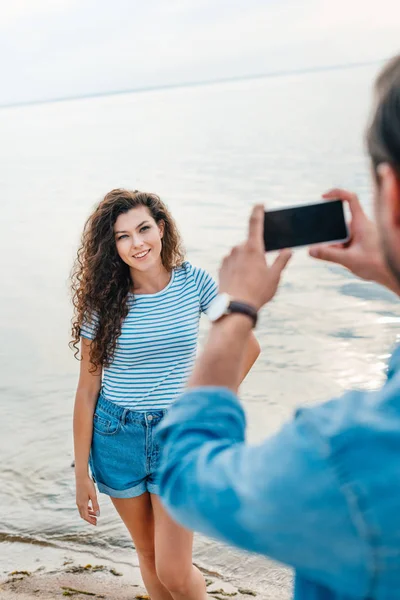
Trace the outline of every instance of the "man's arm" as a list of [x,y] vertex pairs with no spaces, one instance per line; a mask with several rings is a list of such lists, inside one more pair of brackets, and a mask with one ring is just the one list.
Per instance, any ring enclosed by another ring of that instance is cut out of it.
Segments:
[[[355,527],[348,504],[329,458],[329,445],[318,433],[318,429],[303,416],[290,423],[278,434],[257,447],[244,444],[245,414],[232,390],[236,390],[245,344],[250,333],[251,321],[244,315],[227,315],[213,326],[202,354],[198,360],[189,384],[190,389],[169,411],[159,430],[163,449],[163,459],[160,471],[161,496],[171,514],[180,522],[188,527],[270,556],[294,566],[323,584],[330,585],[341,571],[344,594],[354,589],[355,595],[368,592],[368,577],[363,566],[368,564],[366,544]],[[248,240],[241,246],[235,248],[223,262],[220,272],[220,292],[226,292],[236,300],[251,304],[258,309],[273,298],[277,290],[281,274],[291,254],[283,251],[270,268],[265,261],[263,234],[264,209],[259,205],[253,211],[250,221]]]
[[224,386],[236,392],[243,377],[243,365],[246,357],[252,326],[252,321],[248,316],[239,314],[232,314],[212,325],[206,344],[200,358],[197,362],[188,384],[188,388],[209,385],[218,386]]
[[347,500],[343,493],[334,468],[330,462],[327,441],[321,438],[315,425],[303,414],[287,425],[276,435],[256,447],[244,443],[245,420],[243,411],[236,396],[226,388],[204,387],[188,391],[169,411],[159,431],[163,448],[163,461],[160,471],[161,497],[171,515],[184,526],[249,550],[261,553],[295,567],[314,580],[326,585],[331,584],[339,572],[347,593],[352,589],[368,592],[369,580],[364,566],[368,564],[366,543],[358,533]]
[[[224,259],[219,274],[219,292],[226,292],[235,300],[250,304],[257,310],[274,297],[279,284],[281,275],[291,256],[291,252],[286,250],[282,251],[270,268],[266,263],[263,236],[264,209],[260,205],[255,207],[250,219],[247,242],[234,248],[229,256]],[[234,391],[238,389],[246,369],[248,347],[252,337],[251,332],[252,319],[247,316],[235,313],[224,317],[212,326],[206,344],[189,381],[189,387],[209,385],[225,386]]]

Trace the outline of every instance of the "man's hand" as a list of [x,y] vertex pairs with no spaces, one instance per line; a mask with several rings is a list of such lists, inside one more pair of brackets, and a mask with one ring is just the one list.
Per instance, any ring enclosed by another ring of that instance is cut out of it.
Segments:
[[281,275],[291,256],[291,252],[283,249],[270,268],[266,261],[263,235],[264,221],[264,209],[263,205],[256,205],[252,212],[249,223],[248,238],[244,244],[234,247],[229,255],[224,259],[219,272],[219,291],[227,293],[235,300],[247,303],[259,309],[273,298],[277,290]]
[[350,233],[350,241],[345,243],[315,246],[308,251],[312,257],[338,264],[348,269],[355,275],[365,280],[374,281],[386,286],[398,293],[397,285],[385,262],[379,239],[377,227],[366,215],[357,196],[353,193],[342,189],[333,189],[322,196],[327,200],[340,199],[349,204],[351,214]]

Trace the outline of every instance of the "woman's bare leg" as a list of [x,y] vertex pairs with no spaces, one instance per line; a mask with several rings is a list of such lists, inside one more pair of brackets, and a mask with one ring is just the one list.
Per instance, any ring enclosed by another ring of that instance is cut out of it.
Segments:
[[152,504],[149,493],[147,492],[138,497],[123,499],[111,498],[113,503],[130,534],[132,538],[139,560],[141,574],[147,591],[151,597],[151,600],[172,600],[172,596],[160,581],[156,572],[155,555],[155,547],[154,520]]
[[200,571],[192,563],[193,533],[178,525],[168,514],[157,495],[151,494],[151,502],[153,507],[155,536],[155,559],[158,578],[168,590],[174,600],[206,600],[207,596],[205,581]]

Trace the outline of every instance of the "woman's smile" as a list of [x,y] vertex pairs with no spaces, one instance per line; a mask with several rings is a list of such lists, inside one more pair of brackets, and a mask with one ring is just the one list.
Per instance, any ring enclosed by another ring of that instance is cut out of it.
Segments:
[[146,258],[151,250],[152,249],[148,249],[148,250],[143,251],[139,253],[133,255],[133,258],[137,260],[142,260]]

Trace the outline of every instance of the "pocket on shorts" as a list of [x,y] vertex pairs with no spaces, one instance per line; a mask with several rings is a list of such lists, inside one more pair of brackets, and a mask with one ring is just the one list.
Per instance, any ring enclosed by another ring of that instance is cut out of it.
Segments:
[[117,433],[120,428],[121,422],[118,418],[108,414],[101,411],[97,412],[97,410],[94,415],[93,422],[93,427],[95,432],[104,435],[113,435]]

